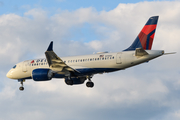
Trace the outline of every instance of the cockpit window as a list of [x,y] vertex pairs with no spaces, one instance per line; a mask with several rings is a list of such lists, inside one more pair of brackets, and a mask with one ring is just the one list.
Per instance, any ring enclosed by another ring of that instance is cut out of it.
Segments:
[[15,69],[16,68],[16,64],[13,68]]

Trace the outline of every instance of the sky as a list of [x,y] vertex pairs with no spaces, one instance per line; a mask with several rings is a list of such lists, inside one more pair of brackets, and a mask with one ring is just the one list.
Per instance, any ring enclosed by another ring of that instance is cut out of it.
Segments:
[[[179,35],[180,31],[180,1],[176,0],[175,1],[155,0],[150,1],[128,0],[101,0],[97,1],[93,0],[75,0],[77,1],[69,0],[25,0],[7,1],[0,0],[0,53],[1,57],[0,62],[1,67],[0,72],[1,77],[0,84],[0,120],[24,119],[25,120],[47,120],[51,119],[56,120],[62,119],[63,120],[90,120],[94,119],[103,120],[159,120],[167,120],[171,119],[176,120],[180,120],[180,73],[179,69],[180,51],[180,39]],[[26,60],[40,58],[45,58],[44,53],[49,45],[50,41],[54,41],[54,50],[59,57],[92,54],[95,52],[107,51],[114,52],[122,51],[130,46],[144,25],[151,16],[159,15],[159,19],[152,48],[154,50],[165,50],[165,52],[177,52],[176,54],[163,56],[143,64],[124,70],[106,74],[98,74],[93,76],[92,80],[95,85],[92,89],[87,88],[85,84],[73,86],[66,85],[63,79],[55,79],[45,82],[36,82],[32,80],[28,80],[24,83],[25,91],[19,91],[20,83],[15,80],[10,79],[6,77],[6,73],[17,63]]]

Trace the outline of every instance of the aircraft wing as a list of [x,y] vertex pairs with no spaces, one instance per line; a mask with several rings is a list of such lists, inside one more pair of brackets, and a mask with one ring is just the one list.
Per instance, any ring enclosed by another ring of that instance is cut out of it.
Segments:
[[56,55],[56,54],[53,50],[53,41],[52,41],[49,46],[46,52],[45,51],[46,58],[50,68],[51,69],[56,72],[63,72],[61,71],[67,72],[68,71],[77,72],[80,73],[78,71],[72,68],[67,65],[66,66],[66,62],[65,64],[62,59]]

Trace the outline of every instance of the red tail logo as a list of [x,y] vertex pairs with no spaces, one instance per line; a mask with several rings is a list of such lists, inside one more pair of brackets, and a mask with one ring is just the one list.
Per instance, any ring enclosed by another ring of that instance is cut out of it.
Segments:
[[152,46],[155,33],[155,32],[157,25],[158,20],[158,16],[156,16],[149,18],[149,19],[139,34],[131,46],[127,49],[125,51],[135,50],[137,48],[142,48],[146,50],[151,50]]

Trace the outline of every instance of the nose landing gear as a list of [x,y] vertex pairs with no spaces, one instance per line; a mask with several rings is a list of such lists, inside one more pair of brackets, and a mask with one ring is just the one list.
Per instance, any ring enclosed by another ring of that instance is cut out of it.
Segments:
[[22,91],[24,90],[24,87],[19,87],[19,90]]
[[24,80],[20,79],[22,80],[18,80],[19,83],[20,81],[21,87],[19,87],[19,90],[22,91],[24,90],[23,83],[24,82],[26,81],[23,79]]
[[94,84],[91,80],[92,77],[90,76],[86,77],[88,78],[88,83],[87,81],[86,86],[90,88],[94,87]]

